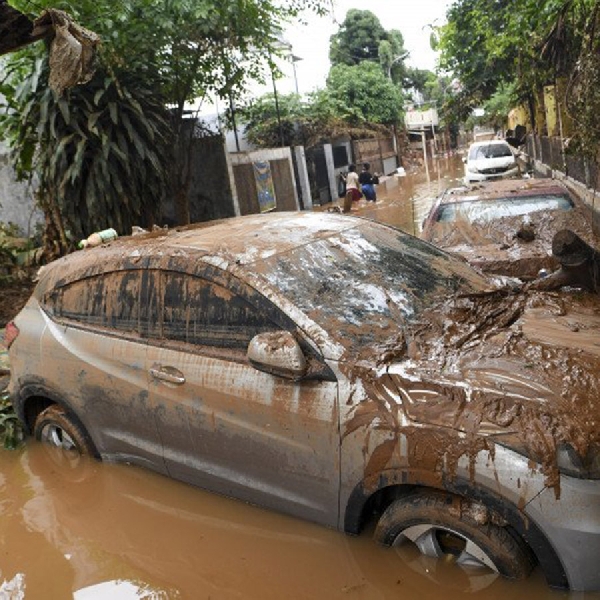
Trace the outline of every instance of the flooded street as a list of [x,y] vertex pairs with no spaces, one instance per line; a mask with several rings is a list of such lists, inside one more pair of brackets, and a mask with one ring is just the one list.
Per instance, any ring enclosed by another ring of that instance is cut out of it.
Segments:
[[[135,467],[98,463],[84,458],[69,464],[59,452],[29,440],[19,451],[0,451],[0,600],[74,599],[78,600],[189,599],[308,600],[463,599],[467,597],[489,600],[600,600],[600,593],[568,593],[549,589],[539,569],[523,582],[510,582],[488,571],[484,573],[422,556],[412,546],[393,549],[376,546],[368,529],[358,538],[221,497]],[[360,203],[356,214],[395,225],[416,235],[432,199],[444,189],[458,184],[464,170],[459,155],[429,165],[429,181],[423,172],[392,179],[379,187],[377,204]]]
[[460,155],[454,155],[439,158],[429,162],[428,177],[426,172],[423,168],[415,172],[411,172],[403,177],[392,176],[386,179],[378,188],[378,200],[375,204],[361,200],[356,214],[395,226],[417,236],[420,232],[420,227],[430,208],[432,200],[449,187],[454,187],[462,184],[462,178],[464,174],[464,166]]
[[537,570],[526,582],[513,583],[491,574],[469,576],[458,567],[425,558],[408,548],[396,551],[375,546],[368,532],[356,538],[282,515],[275,514],[205,492],[134,467],[86,462],[75,474],[54,461],[53,454],[33,441],[22,451],[0,453],[2,529],[0,599],[52,599],[73,598],[77,600],[119,599],[345,599],[438,598],[442,594],[449,600],[462,598],[554,600],[565,598],[591,598],[595,595],[551,591]]

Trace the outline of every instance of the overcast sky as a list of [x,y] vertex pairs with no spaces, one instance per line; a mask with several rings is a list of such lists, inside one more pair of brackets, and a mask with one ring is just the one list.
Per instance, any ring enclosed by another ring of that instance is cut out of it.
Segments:
[[[324,86],[326,77],[330,67],[328,56],[330,36],[337,32],[349,9],[370,10],[378,17],[384,29],[399,29],[403,35],[406,49],[411,53],[408,62],[411,66],[433,70],[435,66],[436,56],[429,46],[430,29],[426,26],[430,24],[441,25],[445,20],[446,8],[451,5],[452,0],[370,0],[362,2],[355,0],[334,0],[334,15],[321,18],[311,16],[309,26],[296,26],[288,29],[283,36],[291,43],[294,54],[303,60],[296,62],[297,81],[300,93],[305,93]],[[293,82],[280,81],[282,93],[293,92]]]
[[[436,55],[430,48],[430,29],[427,25],[442,25],[445,21],[446,10],[454,0],[367,0],[363,3],[356,0],[334,0],[334,13],[326,17],[310,16],[308,26],[296,25],[289,28],[284,32],[283,38],[292,45],[293,54],[301,59],[295,62],[296,79],[289,61],[277,61],[285,77],[276,81],[277,92],[281,94],[294,93],[296,80],[299,92],[303,94],[325,87],[325,81],[330,67],[329,58],[329,40],[331,35],[337,32],[349,9],[370,10],[378,17],[384,29],[399,29],[403,35],[405,48],[411,53],[407,61],[411,66],[433,70],[436,63]],[[225,107],[224,102],[214,103],[212,99],[205,99],[200,106],[200,114],[211,114],[220,113]],[[255,83],[249,87],[249,95],[257,97],[274,91],[272,81],[268,81],[263,85]]]

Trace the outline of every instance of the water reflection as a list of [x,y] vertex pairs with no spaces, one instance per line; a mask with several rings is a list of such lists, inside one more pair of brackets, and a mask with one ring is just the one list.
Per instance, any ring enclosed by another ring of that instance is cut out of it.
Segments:
[[84,461],[76,472],[58,468],[50,450],[30,441],[26,450],[0,453],[0,506],[2,525],[0,541],[0,598],[54,599],[71,598],[82,600],[146,598],[151,599],[243,598],[248,599],[337,599],[438,598],[443,591],[445,598],[515,599],[524,597],[553,599],[584,597],[548,590],[539,572],[526,582],[515,583],[423,557],[414,548],[386,549],[374,545],[368,532],[355,538],[311,524],[225,499],[137,468]]

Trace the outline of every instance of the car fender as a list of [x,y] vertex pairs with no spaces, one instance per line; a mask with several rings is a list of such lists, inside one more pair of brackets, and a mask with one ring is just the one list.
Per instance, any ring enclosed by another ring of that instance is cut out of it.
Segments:
[[436,475],[427,471],[412,469],[395,468],[381,472],[375,481],[371,479],[358,482],[351,493],[344,511],[344,532],[351,534],[358,534],[362,527],[364,510],[369,500],[376,495],[385,493],[386,489],[393,494],[392,488],[406,488],[407,493],[417,487],[441,490],[480,502],[499,516],[527,543],[539,562],[549,586],[568,589],[568,580],[564,566],[540,527],[518,507],[495,491],[467,478],[454,475],[452,477]]
[[24,425],[28,434],[32,434],[32,421],[28,413],[28,404],[31,399],[36,398],[42,398],[46,399],[51,403],[57,404],[61,406],[82,425],[88,435],[93,439],[85,423],[64,396],[47,383],[43,378],[33,377],[25,382],[19,382],[16,390],[11,397],[12,402],[16,413],[18,417]]

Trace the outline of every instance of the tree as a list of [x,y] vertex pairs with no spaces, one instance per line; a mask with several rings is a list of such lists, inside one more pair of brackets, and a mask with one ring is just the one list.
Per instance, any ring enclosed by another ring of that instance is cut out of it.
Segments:
[[380,42],[379,49],[379,60],[382,67],[391,79],[402,87],[405,87],[405,80],[408,71],[404,61],[410,54],[404,49],[404,39],[400,31],[396,30],[391,30],[387,33],[387,37]]
[[514,84],[502,84],[496,91],[483,105],[484,111],[482,122],[491,127],[496,131],[504,128],[507,122],[510,110],[517,104]]
[[400,119],[402,114],[403,98],[399,90],[383,72],[379,65],[366,61],[353,66],[337,65],[331,68],[327,81],[327,91],[331,98],[337,103],[341,113],[346,120],[363,121],[382,124],[396,124]]
[[402,82],[406,71],[403,62],[408,53],[404,50],[402,34],[396,30],[386,32],[375,15],[369,11],[349,10],[338,33],[331,37],[330,54],[333,66],[330,71],[325,89],[319,90],[302,103],[297,95],[279,96],[279,115],[272,94],[265,95],[242,110],[247,135],[250,141],[260,146],[279,145],[281,134],[286,144],[309,144],[316,143],[329,136],[344,134],[354,137],[368,137],[381,132],[382,126],[398,123],[402,115],[403,97],[396,82]]
[[[181,149],[191,128],[184,129],[184,102],[212,92],[227,99],[240,95],[250,78],[263,78],[269,71],[268,58],[278,52],[275,42],[284,21],[297,17],[302,9],[324,11],[327,0],[166,0],[130,0],[116,4],[110,0],[84,0],[66,8],[77,21],[99,34],[103,40],[97,74],[91,85],[74,88],[64,97],[55,96],[44,86],[47,75],[47,56],[40,45],[9,57],[2,89],[8,100],[7,113],[0,126],[10,135],[20,173],[36,171],[40,181],[39,195],[49,223],[58,231],[53,239],[61,253],[69,249],[76,238],[111,221],[125,229],[133,222],[148,223],[169,183],[175,199],[180,223],[189,221],[187,190],[189,175],[183,150],[174,155],[172,149]],[[22,11],[32,5],[26,0],[12,0]],[[50,4],[49,0],[39,0],[35,8]],[[104,206],[98,199],[107,199]]]
[[436,88],[438,81],[437,76],[431,71],[412,67],[408,67],[406,71],[405,82],[405,87],[410,90],[414,90],[420,94],[424,103],[427,103],[434,100],[433,92]]
[[[14,166],[21,179],[35,175],[38,182],[36,197],[46,221],[45,238],[48,259],[73,249],[77,241],[95,230],[113,226],[121,233],[131,230],[132,225],[146,225],[154,223],[168,180],[167,161],[172,143],[172,129],[168,113],[159,94],[137,73],[113,69],[109,74],[102,65],[88,84],[74,89],[60,98],[48,87],[48,62],[40,48],[31,48],[10,62],[19,85],[4,85],[2,89],[6,97],[7,111],[0,120],[0,127],[13,149]],[[23,78],[18,75],[26,70],[30,72]]]
[[330,37],[330,50],[329,55],[332,66],[341,65],[353,66],[365,60],[379,63],[379,45],[381,41],[387,39],[387,35],[378,18],[371,11],[365,10],[351,9],[347,13],[339,31]]
[[[542,86],[552,84],[560,77],[570,76],[586,57],[594,57],[595,21],[594,13],[598,13],[598,2],[593,0],[486,0],[457,0],[447,12],[447,23],[438,30],[441,55],[441,67],[457,76],[462,85],[460,100],[456,107],[464,117],[474,108],[489,99],[502,85],[513,85],[516,98],[531,105],[531,117],[534,124],[533,102]],[[590,106],[596,85],[589,85],[589,93],[581,107]],[[584,47],[586,32],[590,32],[590,46]]]
[[439,47],[441,52],[440,65],[443,70],[454,73],[463,86],[462,102],[460,106],[463,118],[466,118],[473,108],[491,96],[499,85],[513,77],[518,49],[518,44],[510,45],[501,41],[499,34],[505,29],[507,10],[516,3],[511,0],[460,0],[451,6],[447,13],[447,24],[441,28]]
[[350,9],[338,32],[330,37],[330,58],[332,65],[327,81],[327,89],[319,95],[317,105],[324,109],[333,111],[331,116],[343,120],[347,123],[393,124],[399,121],[402,111],[403,98],[397,83],[401,88],[406,72],[406,68],[403,61],[408,55],[404,48],[404,41],[401,32],[397,30],[385,31],[379,20],[371,11]]
[[274,94],[270,93],[251,101],[248,105],[238,109],[243,118],[246,129],[246,134],[249,142],[259,147],[275,147],[281,145],[281,134],[284,145],[288,146],[302,143],[299,133],[302,126],[307,119],[306,109],[297,94],[279,95],[276,107]]

